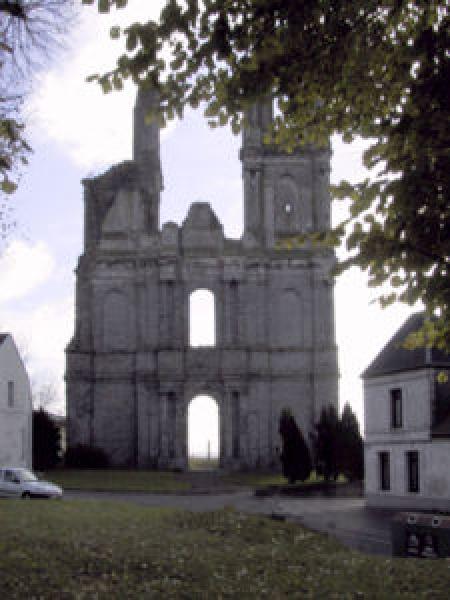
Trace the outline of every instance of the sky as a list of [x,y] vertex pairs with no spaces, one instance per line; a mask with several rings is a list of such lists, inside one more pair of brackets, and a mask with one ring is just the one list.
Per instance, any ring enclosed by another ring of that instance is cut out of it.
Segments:
[[[18,190],[11,199],[17,226],[0,249],[0,330],[12,332],[26,360],[26,365],[35,388],[51,385],[55,393],[48,410],[61,414],[65,412],[63,373],[65,361],[64,349],[73,334],[74,312],[74,270],[82,248],[83,205],[81,180],[104,171],[111,165],[131,157],[132,110],[136,91],[131,85],[119,93],[103,95],[98,86],[84,82],[87,75],[111,67],[120,50],[120,43],[109,39],[109,28],[113,25],[158,14],[162,1],[134,0],[127,9],[107,16],[97,14],[95,7],[85,6],[71,28],[64,48],[37,76],[25,107],[29,138],[34,151],[28,167],[24,172]],[[180,223],[185,218],[189,204],[195,201],[209,201],[220,219],[228,236],[239,237],[242,231],[242,196],[241,167],[238,157],[241,140],[225,128],[210,130],[200,111],[187,111],[183,121],[171,123],[161,134],[161,154],[164,182],[161,209],[161,223],[171,220]],[[339,349],[340,385],[340,406],[349,401],[362,423],[362,385],[359,376],[413,309],[398,304],[383,310],[373,301],[377,291],[367,289],[366,275],[354,269],[337,279],[335,294],[336,334]],[[365,174],[361,164],[362,142],[346,145],[333,138],[332,183],[338,183],[341,179],[358,180]],[[332,206],[335,221],[345,213],[345,207]]]

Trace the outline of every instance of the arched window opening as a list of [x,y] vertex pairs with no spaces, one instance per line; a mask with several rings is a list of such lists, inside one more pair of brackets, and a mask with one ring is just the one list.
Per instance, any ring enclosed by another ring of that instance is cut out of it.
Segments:
[[215,307],[215,300],[214,295],[211,291],[204,289],[198,289],[191,293],[190,297],[189,312],[189,338],[191,347],[211,346],[215,346],[216,340]]
[[219,411],[217,403],[212,397],[204,395],[200,395],[193,398],[188,407],[188,450],[189,468],[193,470],[201,470],[214,469],[218,467],[219,459]]

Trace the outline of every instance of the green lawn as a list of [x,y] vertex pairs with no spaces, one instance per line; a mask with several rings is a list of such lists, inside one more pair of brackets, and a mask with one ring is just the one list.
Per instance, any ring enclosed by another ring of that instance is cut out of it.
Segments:
[[213,470],[218,469],[219,463],[218,459],[211,458],[191,457],[189,460],[189,469],[196,471],[197,470]]
[[248,487],[263,487],[271,485],[281,485],[287,483],[285,478],[283,478],[281,474],[271,473],[247,472],[235,472],[233,473],[222,474],[222,478],[223,482],[233,485]]
[[185,491],[191,488],[190,483],[184,478],[182,473],[165,472],[161,471],[123,470],[89,470],[61,469],[48,472],[43,475],[51,481],[60,485],[65,489],[73,489],[103,491],[134,491],[166,493]]
[[[208,466],[201,462],[196,462],[194,466],[193,478],[190,477],[190,472],[182,473],[159,471],[127,470],[114,469],[108,470],[90,470],[58,469],[42,474],[45,478],[60,485],[65,489],[72,489],[106,491],[137,491],[163,493],[173,493],[190,490],[197,472],[204,470]],[[225,473],[217,472],[217,476],[212,479],[207,484],[223,487],[259,487],[277,484],[286,484],[286,480],[281,475],[260,473]]]
[[297,525],[242,515],[233,511],[197,514],[141,507],[110,502],[39,501],[1,500],[0,505],[0,598],[78,598],[186,598],[205,599],[228,598],[397,598],[447,598],[450,587],[450,564],[448,560],[435,561],[370,557],[348,550],[327,537],[307,531]]
[[[315,471],[312,471],[309,479],[304,482],[297,482],[294,484],[289,484],[287,480],[282,474],[272,473],[250,472],[239,472],[223,474],[222,476],[222,480],[231,484],[253,487],[257,488],[271,486],[296,488],[318,483],[324,482],[324,478],[322,476],[318,476]],[[346,479],[343,475],[339,475],[337,482],[340,483],[345,483]]]

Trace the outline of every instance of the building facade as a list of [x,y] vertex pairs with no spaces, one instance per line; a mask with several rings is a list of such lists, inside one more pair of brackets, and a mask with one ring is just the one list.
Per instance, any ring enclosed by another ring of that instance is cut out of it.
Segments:
[[450,511],[450,383],[439,382],[439,373],[450,375],[450,356],[435,349],[421,348],[412,351],[402,348],[401,344],[408,334],[418,329],[423,322],[423,315],[417,313],[409,319],[390,341],[364,373],[365,443],[365,491],[368,504],[372,506]]
[[10,334],[0,334],[0,465],[16,467],[32,467],[32,405],[30,384],[28,376],[22,360],[13,339]]
[[[150,106],[159,101],[153,89],[139,90],[134,115],[134,159],[113,167],[101,176],[84,181],[85,219],[84,249],[77,268],[75,333],[67,349],[67,406],[69,447],[81,442],[104,448],[114,465],[134,465],[144,468],[187,468],[187,418],[189,402],[198,394],[212,395],[219,407],[219,463],[226,468],[264,468],[278,463],[278,418],[283,407],[290,407],[306,436],[325,403],[337,404],[337,355],[335,343],[332,266],[335,260],[333,250],[308,245],[291,251],[277,249],[283,238],[311,231],[325,231],[330,227],[329,150],[303,149],[288,155],[263,144],[263,135],[272,119],[271,103],[263,103],[252,108],[243,136],[242,156],[244,197],[244,232],[240,240],[225,238],[222,225],[208,203],[193,203],[181,227],[170,222],[159,228],[159,210],[162,180],[159,152],[159,130],[156,123],[146,124],[145,116]],[[208,289],[215,304],[215,340],[207,347],[194,347],[190,342],[189,306],[193,292]]]

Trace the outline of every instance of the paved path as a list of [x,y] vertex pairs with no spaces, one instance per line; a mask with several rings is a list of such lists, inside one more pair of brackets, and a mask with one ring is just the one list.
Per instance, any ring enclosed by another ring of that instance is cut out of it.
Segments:
[[241,491],[232,493],[186,494],[180,495],[136,493],[65,491],[65,499],[82,499],[109,500],[134,503],[146,506],[161,506],[184,509],[197,512],[217,510],[227,506],[233,506],[239,511],[270,516],[277,518],[285,518],[302,524],[311,529],[332,535],[348,546],[366,552],[391,555],[390,522],[394,511],[367,509],[363,498],[297,498],[277,496],[265,497],[255,497],[252,491]]

